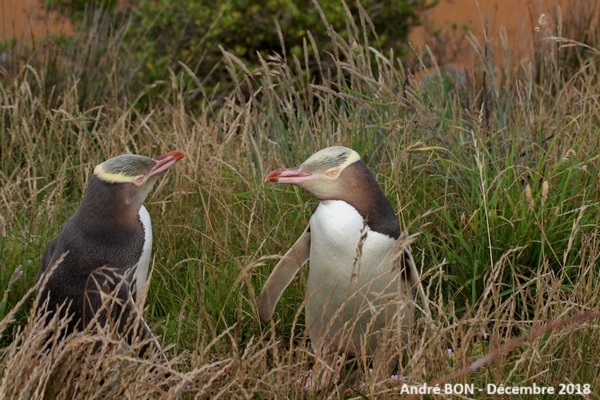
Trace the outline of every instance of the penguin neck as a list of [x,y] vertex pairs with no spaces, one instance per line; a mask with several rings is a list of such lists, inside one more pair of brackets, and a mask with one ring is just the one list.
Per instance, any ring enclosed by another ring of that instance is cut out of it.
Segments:
[[97,229],[106,229],[113,230],[115,225],[122,226],[140,227],[139,211],[144,199],[138,199],[135,192],[137,188],[134,185],[126,183],[106,183],[93,174],[91,177],[77,214],[86,220],[93,221]]
[[389,201],[378,185],[373,175],[361,159],[345,169],[339,179],[339,185],[343,186],[343,190],[337,190],[337,194],[321,200],[342,200],[354,207],[358,212],[366,221],[370,229],[396,239],[400,236],[400,228],[398,219]]

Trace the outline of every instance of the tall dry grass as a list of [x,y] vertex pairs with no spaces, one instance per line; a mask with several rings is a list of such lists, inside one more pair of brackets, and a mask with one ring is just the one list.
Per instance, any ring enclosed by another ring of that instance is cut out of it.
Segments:
[[[405,74],[402,61],[365,43],[361,32],[370,28],[367,15],[348,20],[354,36],[346,40],[331,32],[336,52],[322,55],[307,36],[305,53],[300,58],[290,55],[263,55],[263,66],[252,72],[224,50],[234,87],[222,105],[207,105],[199,112],[188,112],[177,76],[171,76],[164,98],[142,113],[135,104],[141,98],[121,90],[82,108],[81,91],[86,69],[49,101],[39,94],[47,90],[48,70],[26,65],[0,84],[0,251],[2,304],[0,393],[6,398],[182,398],[396,397],[405,386],[443,381],[487,354],[497,354],[492,362],[451,382],[519,386],[590,385],[586,398],[598,398],[600,392],[598,319],[589,318],[557,326],[512,348],[509,341],[559,320],[599,310],[598,152],[600,137],[598,63],[600,40],[595,30],[585,46],[548,30],[539,45],[552,47],[513,73],[485,57],[484,44],[472,41],[472,50],[480,54],[480,72],[446,78],[433,71],[424,84]],[[381,347],[390,351],[378,361],[348,360],[341,354],[331,354],[326,361],[314,355],[303,332],[304,270],[282,297],[273,325],[259,323],[255,300],[277,257],[291,245],[306,226],[316,200],[295,188],[264,185],[261,178],[273,167],[297,165],[317,149],[334,144],[348,145],[364,155],[409,233],[418,233],[413,249],[432,311],[431,319],[419,312],[405,347],[397,337]],[[106,334],[76,335],[42,352],[48,332],[30,312],[33,285],[43,248],[75,210],[94,165],[119,153],[130,152],[151,156],[177,148],[188,156],[161,180],[147,202],[155,233],[152,279],[145,316],[170,358],[166,365],[158,357],[136,358],[137,351]],[[305,389],[308,370],[330,367],[339,381]],[[307,64],[329,56],[338,73],[334,74],[322,67],[317,78],[309,75]],[[578,62],[565,69],[561,57],[568,45]],[[404,379],[391,378],[386,358],[401,357],[395,374]],[[486,397],[483,391],[467,397]]]

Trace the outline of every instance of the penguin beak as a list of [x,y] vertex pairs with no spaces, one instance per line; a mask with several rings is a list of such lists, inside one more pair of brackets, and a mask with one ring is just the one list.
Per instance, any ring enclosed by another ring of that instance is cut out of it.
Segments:
[[275,183],[284,183],[297,184],[308,180],[317,179],[317,176],[307,172],[302,171],[300,165],[299,167],[289,168],[283,168],[275,170],[270,172],[265,176],[264,180]]
[[148,177],[158,174],[164,171],[182,159],[186,155],[182,152],[178,151],[171,151],[171,152],[158,156],[152,159],[158,164],[154,167],[148,175]]

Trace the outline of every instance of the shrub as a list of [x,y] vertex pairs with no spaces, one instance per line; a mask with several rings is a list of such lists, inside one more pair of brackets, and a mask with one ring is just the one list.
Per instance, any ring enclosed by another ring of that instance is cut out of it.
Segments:
[[90,25],[88,20],[94,9],[112,15],[111,22],[114,31],[127,27],[120,56],[129,63],[136,65],[137,87],[141,88],[145,85],[167,80],[171,71],[178,74],[187,69],[201,80],[202,88],[185,73],[184,84],[189,87],[186,103],[193,103],[196,99],[214,91],[221,93],[231,79],[223,63],[220,46],[237,57],[252,70],[260,65],[258,52],[264,57],[274,52],[285,53],[300,58],[307,43],[323,52],[333,52],[335,48],[331,38],[338,35],[346,39],[357,27],[345,17],[349,11],[356,19],[363,8],[372,20],[371,30],[364,33],[364,39],[373,45],[394,49],[395,54],[407,53],[405,41],[410,28],[419,23],[418,12],[436,3],[428,0],[396,0],[390,1],[364,0],[360,2],[322,1],[320,5],[310,0],[274,0],[266,2],[257,0],[235,0],[216,4],[210,1],[162,0],[149,2],[137,0],[128,1],[121,9],[112,1],[85,2],[57,0],[49,3],[68,13],[79,22],[80,29],[87,30]]

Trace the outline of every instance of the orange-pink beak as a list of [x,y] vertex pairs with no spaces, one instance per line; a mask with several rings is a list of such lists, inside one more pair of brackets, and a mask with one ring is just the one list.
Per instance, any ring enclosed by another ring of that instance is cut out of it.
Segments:
[[301,167],[295,167],[293,168],[281,168],[270,172],[265,176],[264,180],[275,183],[284,183],[297,184],[304,181],[315,179],[318,178],[312,174],[307,172],[301,171]]
[[178,151],[172,151],[165,154],[157,156],[158,157],[153,158],[157,163],[150,173],[149,176],[155,175],[160,173],[164,171],[176,163],[180,160],[185,157],[185,153]]

